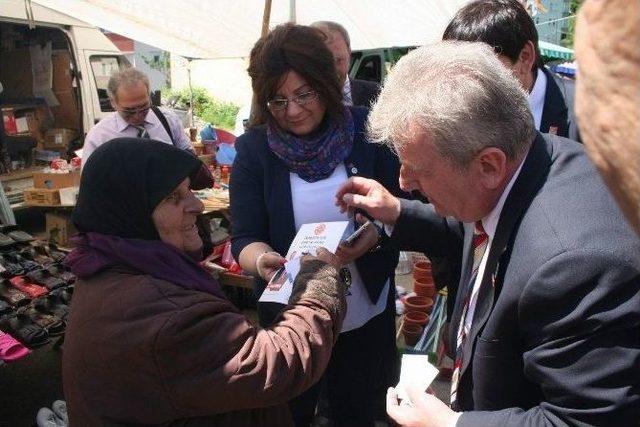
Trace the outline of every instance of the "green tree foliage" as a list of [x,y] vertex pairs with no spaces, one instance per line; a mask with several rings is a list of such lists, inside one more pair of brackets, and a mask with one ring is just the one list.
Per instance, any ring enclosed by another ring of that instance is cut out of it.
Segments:
[[[574,43],[575,31],[576,20],[575,17],[569,20],[568,28],[566,37],[560,43],[565,47],[569,48],[573,48]],[[583,2],[583,0],[571,0],[570,7],[570,16],[576,15],[580,6]]]
[[162,73],[165,75],[165,86],[170,88],[170,52],[163,51],[158,55],[141,55],[143,60],[149,67]]
[[[202,120],[210,123],[217,127],[229,130],[234,128],[236,119],[239,109],[238,105],[228,102],[216,100],[206,89],[199,87],[193,87],[194,115],[198,117]],[[175,107],[181,109],[188,109],[191,98],[189,88],[183,88],[179,90],[165,89],[162,94],[164,99],[176,99]]]

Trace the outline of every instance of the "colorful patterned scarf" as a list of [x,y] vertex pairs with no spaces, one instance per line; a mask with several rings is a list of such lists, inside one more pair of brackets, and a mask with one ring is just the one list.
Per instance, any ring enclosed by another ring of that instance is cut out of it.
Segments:
[[284,131],[276,127],[268,126],[267,133],[268,144],[273,153],[279,158],[285,162],[291,172],[295,173],[302,179],[308,182],[314,182],[325,179],[331,175],[337,165],[344,161],[351,152],[353,145],[355,130],[353,118],[349,108],[345,108],[341,120],[331,120],[326,126],[325,130],[317,135],[308,137],[299,137]]

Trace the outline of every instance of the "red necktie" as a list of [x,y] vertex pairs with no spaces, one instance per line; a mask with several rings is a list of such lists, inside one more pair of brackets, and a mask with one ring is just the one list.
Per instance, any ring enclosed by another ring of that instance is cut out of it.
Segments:
[[467,336],[470,329],[470,323],[467,327],[466,317],[474,294],[474,287],[481,261],[488,245],[488,236],[484,230],[481,221],[476,221],[473,238],[473,248],[474,250],[472,272],[467,294],[465,297],[463,310],[458,329],[456,344],[456,352],[452,377],[451,390],[451,404],[455,403],[457,396],[457,389],[460,372],[463,362],[463,351]]

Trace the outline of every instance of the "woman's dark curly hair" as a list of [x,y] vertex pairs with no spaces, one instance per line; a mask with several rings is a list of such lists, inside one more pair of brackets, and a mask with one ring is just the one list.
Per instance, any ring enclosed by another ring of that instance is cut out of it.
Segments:
[[324,44],[324,35],[318,30],[311,27],[288,23],[277,26],[269,34],[257,41],[251,52],[248,72],[252,80],[252,86],[257,105],[249,126],[255,126],[267,123],[275,124],[275,121],[266,103],[274,97],[281,83],[281,78],[288,72],[292,70],[298,73],[314,90],[318,92],[320,101],[324,103],[329,117],[338,117],[343,111],[341,84],[335,66],[332,54]]

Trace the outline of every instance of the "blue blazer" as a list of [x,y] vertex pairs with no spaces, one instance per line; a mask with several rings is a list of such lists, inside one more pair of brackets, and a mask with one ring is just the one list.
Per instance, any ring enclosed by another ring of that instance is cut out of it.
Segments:
[[575,84],[573,80],[561,77],[545,67],[538,69],[545,73],[547,80],[547,84],[540,129],[540,133],[548,133],[551,127],[555,127],[557,131],[557,135],[581,142],[574,110],[574,102]]
[[[232,233],[232,253],[237,260],[241,251],[249,244],[255,242],[266,242],[277,252],[284,256],[296,234],[292,202],[289,169],[283,161],[274,155],[267,145],[266,127],[262,126],[250,130],[238,138],[235,144],[237,152],[230,179],[230,206]],[[350,107],[354,119],[355,131],[354,145],[351,153],[344,161],[348,177],[356,175],[375,179],[381,183],[395,195],[407,195],[399,189],[399,163],[397,158],[387,147],[367,142],[365,134],[365,122],[369,111],[362,107]],[[385,245],[378,251],[364,255],[355,261],[372,303],[377,302],[386,281],[393,276],[400,252],[395,248]],[[255,290],[260,295],[266,286],[263,281],[257,281]]]

